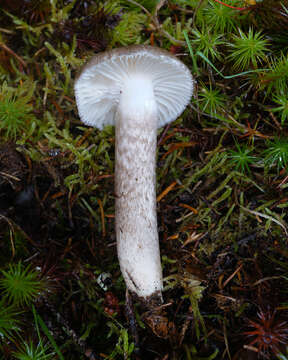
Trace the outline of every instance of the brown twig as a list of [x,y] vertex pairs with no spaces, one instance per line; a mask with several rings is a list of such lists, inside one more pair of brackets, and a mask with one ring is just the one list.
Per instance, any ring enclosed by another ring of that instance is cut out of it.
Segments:
[[11,49],[6,45],[5,44],[0,42],[0,46],[3,50],[8,52],[8,53],[12,55],[25,67],[27,67],[27,65],[25,61]]

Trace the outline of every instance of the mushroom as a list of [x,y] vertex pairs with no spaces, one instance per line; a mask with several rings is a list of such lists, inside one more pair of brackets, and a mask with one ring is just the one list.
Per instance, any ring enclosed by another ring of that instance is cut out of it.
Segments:
[[192,95],[194,84],[190,71],[182,62],[168,52],[156,47],[141,45],[137,45],[112,50],[97,54],[85,65],[75,81],[75,95],[80,117],[85,124],[101,129],[107,125],[115,125],[115,155],[115,224],[118,256],[121,270],[128,289],[146,302],[153,300],[159,303],[162,299],[162,274],[157,227],[156,198],[156,154],[157,128],[162,126],[176,119],[183,111],[189,102]]

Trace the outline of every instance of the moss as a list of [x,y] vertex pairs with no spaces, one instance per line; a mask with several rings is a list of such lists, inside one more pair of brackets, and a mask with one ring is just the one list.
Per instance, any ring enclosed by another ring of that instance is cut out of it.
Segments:
[[[94,351],[96,357],[131,359],[140,349],[142,358],[161,357],[212,359],[230,354],[231,358],[244,358],[245,346],[252,342],[243,334],[257,318],[256,312],[276,309],[276,318],[285,326],[287,319],[287,142],[287,9],[288,1],[186,1],[65,1],[6,0],[2,3],[0,37],[0,234],[1,283],[8,277],[7,269],[17,269],[20,260],[24,269],[37,269],[40,278],[47,279],[48,290],[40,293],[33,288],[28,302],[20,293],[20,300],[12,305],[6,296],[1,301],[0,326],[0,347],[4,357],[25,358],[30,351],[37,353],[35,358],[53,356],[59,351],[68,359],[83,359]],[[191,70],[197,82],[197,88],[190,105],[174,123],[159,132],[157,167],[158,218],[160,242],[166,281],[165,304],[158,312],[143,315],[138,303],[134,306],[129,328],[124,314],[125,290],[117,259],[114,230],[114,131],[111,127],[101,131],[84,127],[77,114],[73,91],[73,81],[79,68],[95,53],[113,47],[138,43],[162,46],[182,59]],[[107,280],[107,292],[98,284],[101,273]],[[267,346],[266,352],[271,355],[274,348]],[[264,358],[261,346],[257,355]]]

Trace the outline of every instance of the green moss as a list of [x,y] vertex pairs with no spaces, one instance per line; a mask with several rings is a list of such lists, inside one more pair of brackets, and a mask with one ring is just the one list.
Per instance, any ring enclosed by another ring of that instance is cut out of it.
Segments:
[[232,49],[229,57],[233,62],[233,67],[236,69],[241,71],[246,70],[252,67],[257,68],[259,64],[263,63],[264,59],[266,59],[268,51],[268,40],[259,32],[255,32],[250,27],[248,33],[246,34],[239,30],[239,36],[234,36],[234,42],[230,45]]
[[31,125],[36,119],[33,113],[33,108],[32,104],[30,104],[36,84],[37,83],[31,84],[30,82],[16,88],[8,87],[6,81],[2,86],[0,90],[0,131],[3,137],[14,141],[18,138],[20,134],[27,131]]
[[[124,312],[124,283],[120,274],[115,245],[114,222],[114,129],[109,127],[102,131],[83,126],[79,119],[74,98],[73,81],[81,66],[94,54],[113,47],[137,44],[150,44],[165,48],[186,63],[196,80],[194,96],[184,113],[168,127],[160,130],[157,163],[157,193],[164,195],[157,205],[160,243],[163,259],[166,290],[164,294],[165,305],[144,325],[140,308],[136,305],[136,317],[140,330],[140,344],[151,358],[151,344],[160,359],[171,353],[176,358],[226,358],[229,349],[231,358],[240,358],[248,340],[238,332],[246,329],[246,320],[260,304],[264,294],[267,305],[286,304],[287,254],[287,99],[288,80],[287,39],[287,1],[258,1],[255,7],[251,1],[226,0],[224,5],[214,0],[122,1],[15,0],[3,2],[0,18],[0,151],[0,216],[1,262],[0,349],[16,358],[54,358],[58,343],[66,359],[82,359],[93,350],[96,357],[119,358],[133,358],[137,346],[134,334],[130,334]],[[111,282],[106,293],[97,283],[99,273],[111,272]],[[42,292],[46,285],[39,280],[47,275],[56,287]],[[38,313],[30,311],[33,302]],[[279,313],[282,322],[287,317]]]
[[113,46],[118,46],[120,45],[125,46],[133,44],[139,44],[142,40],[142,32],[144,29],[144,25],[147,21],[147,16],[138,12],[132,11],[128,13],[124,13],[121,17],[119,25],[114,29],[111,44]]
[[2,270],[2,278],[0,278],[0,286],[2,290],[3,294],[8,300],[11,303],[15,305],[27,305],[31,303],[40,293],[44,288],[44,282],[38,279],[38,275],[36,271],[30,269],[30,266],[24,267],[20,261],[18,264],[9,266],[9,270],[6,271]]
[[[207,5],[203,9],[204,20],[209,26],[213,27],[214,31],[220,34],[228,33],[232,31],[237,29],[240,24],[240,19],[239,14],[232,9],[224,5],[218,3],[212,0],[209,0]],[[237,6],[237,3],[240,4],[242,3],[229,0],[227,0],[226,3],[232,6]]]

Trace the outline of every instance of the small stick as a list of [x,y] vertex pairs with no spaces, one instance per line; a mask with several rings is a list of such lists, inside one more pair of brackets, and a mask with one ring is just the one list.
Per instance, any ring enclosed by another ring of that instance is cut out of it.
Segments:
[[161,136],[157,144],[157,146],[160,146],[169,129],[171,127],[171,123],[170,123],[167,125],[166,126],[162,132]]
[[0,171],[0,175],[3,177],[9,178],[16,181],[22,181],[17,177],[12,175],[5,172]]
[[101,220],[102,230],[102,237],[105,237],[106,236],[105,223],[105,217],[102,201],[99,199],[97,199],[98,204],[100,209]]
[[27,67],[27,65],[25,61],[11,49],[6,45],[4,43],[0,42],[0,47],[4,50],[11,54],[12,55],[25,67]]
[[158,196],[156,200],[157,200],[157,202],[161,201],[163,197],[164,198],[175,186],[176,184],[177,186],[177,182],[175,181],[173,182],[159,195]]
[[233,9],[241,11],[246,10],[250,8],[250,6],[248,7],[238,7],[232,6],[228,4],[226,4],[226,3],[219,0],[213,0],[221,4],[222,5],[227,7]]
[[228,278],[224,283],[222,289],[226,286],[237,273],[242,269],[243,265],[242,263]]

